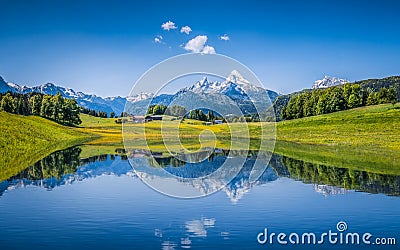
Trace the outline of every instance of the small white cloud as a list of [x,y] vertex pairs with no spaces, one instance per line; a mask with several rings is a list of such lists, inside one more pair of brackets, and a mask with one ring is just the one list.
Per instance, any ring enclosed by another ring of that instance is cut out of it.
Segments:
[[168,31],[172,29],[177,29],[177,26],[175,26],[175,23],[171,21],[169,21],[164,23],[160,26],[163,28],[163,29]]
[[158,36],[154,38],[154,42],[157,43],[164,43],[162,42],[163,38],[161,35],[158,35]]
[[207,54],[214,54],[216,53],[214,47],[208,46],[208,45],[203,48],[202,53]]
[[220,40],[229,41],[230,39],[230,37],[226,34],[222,35],[224,36],[220,36]]
[[182,33],[186,33],[187,35],[193,30],[188,26],[183,26],[180,31]]
[[202,51],[207,40],[207,36],[204,35],[200,35],[188,41],[184,48],[185,50],[190,51],[196,53],[198,53]]

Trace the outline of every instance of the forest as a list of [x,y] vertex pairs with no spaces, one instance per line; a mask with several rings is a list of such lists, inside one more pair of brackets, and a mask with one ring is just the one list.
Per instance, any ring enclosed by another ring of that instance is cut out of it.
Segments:
[[64,98],[59,92],[55,95],[50,95],[38,93],[32,93],[22,94],[9,92],[5,94],[0,94],[0,110],[7,112],[26,116],[31,115],[40,116],[54,121],[62,125],[73,126],[79,125],[81,121],[79,114],[81,112],[76,100]]
[[396,91],[394,87],[387,88],[383,87],[376,91],[369,89],[362,88],[360,84],[343,84],[345,85],[336,86],[324,89],[319,89],[311,91],[303,92],[291,97],[287,105],[283,106],[281,113],[282,119],[287,120],[335,112],[368,105],[374,105],[386,103],[392,103],[393,105],[397,102]]

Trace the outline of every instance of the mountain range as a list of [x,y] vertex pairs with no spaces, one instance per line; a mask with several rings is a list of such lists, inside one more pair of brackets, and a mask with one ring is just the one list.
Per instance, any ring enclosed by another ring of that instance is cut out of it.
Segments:
[[[250,114],[267,109],[279,94],[276,92],[253,85],[242,76],[237,70],[233,70],[224,81],[209,81],[207,77],[203,77],[198,81],[192,85],[181,89],[174,94],[162,94],[154,97],[150,100],[144,99],[131,103],[127,109],[129,113],[138,114],[142,114],[146,113],[146,106],[154,104],[162,104],[168,106],[178,105],[183,106],[188,110],[199,108],[209,109],[216,111],[222,115],[230,115]],[[152,94],[145,94],[150,96]]]
[[[19,85],[11,82],[6,82],[0,75],[0,93],[4,93],[8,91],[25,94],[25,93],[36,92],[53,95],[60,93],[63,97],[76,99],[80,106],[91,109],[104,111],[108,113],[115,112],[118,116],[124,109],[128,102],[129,112],[135,114],[145,114],[148,104],[178,105],[185,106],[187,110],[200,107],[209,107],[212,102],[212,109],[217,110],[222,115],[236,114],[235,115],[256,113],[256,111],[267,109],[272,102],[280,95],[276,92],[253,85],[240,74],[237,70],[233,70],[224,81],[209,81],[207,77],[204,77],[190,86],[180,89],[174,94],[161,94],[156,96],[152,93],[139,93],[131,96],[125,97],[118,96],[114,97],[102,97],[77,91],[50,83],[32,87]],[[348,81],[340,78],[325,76],[323,79],[315,81],[312,87],[313,89],[324,88],[347,83]],[[266,101],[269,97],[270,102]]]
[[166,105],[173,104],[187,106],[188,102],[193,106],[187,107],[188,110],[202,106],[208,106],[211,100],[222,114],[226,114],[230,113],[230,106],[239,106],[242,111],[247,114],[256,112],[254,105],[266,108],[268,102],[264,101],[269,98],[272,102],[279,94],[273,91],[264,89],[251,84],[237,71],[235,70],[222,82],[217,81],[211,82],[205,77],[188,87],[181,89],[174,94],[162,94],[154,97],[154,93],[139,93],[135,95],[124,97],[119,96],[115,97],[108,97],[104,98],[96,95],[84,93],[50,83],[32,87],[18,85],[18,84],[7,82],[0,76],[0,92],[5,92],[9,91],[23,94],[33,92],[53,95],[60,93],[63,97],[76,99],[80,106],[91,109],[104,111],[108,113],[114,112],[118,115],[123,111],[126,103],[130,104],[131,110],[134,114],[147,112],[147,104],[162,104]]
[[25,94],[26,93],[35,92],[54,95],[60,93],[63,97],[72,99],[76,99],[79,105],[83,107],[91,109],[104,111],[108,113],[112,112],[116,112],[118,114],[123,111],[126,102],[126,98],[122,97],[110,97],[104,98],[91,94],[87,94],[82,92],[76,91],[70,88],[61,87],[56,85],[52,83],[47,83],[42,85],[31,87],[25,86],[21,86],[17,84],[11,83],[7,83],[0,75],[0,92],[5,92],[9,91],[17,93]]

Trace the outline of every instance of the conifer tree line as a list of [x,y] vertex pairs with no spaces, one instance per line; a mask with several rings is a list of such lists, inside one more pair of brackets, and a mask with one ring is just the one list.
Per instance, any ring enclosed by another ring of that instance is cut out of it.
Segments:
[[182,117],[186,115],[187,111],[185,107],[178,105],[174,105],[170,107],[166,107],[168,106],[161,104],[157,104],[155,105],[151,105],[149,106],[147,111],[147,115],[168,115],[178,117]]
[[147,115],[163,115],[167,109],[167,106],[166,105],[158,104],[156,105],[151,105],[149,106],[147,111]]
[[319,89],[301,93],[291,98],[286,106],[282,107],[282,118],[287,120],[323,114],[335,112],[368,105],[373,105],[387,103],[392,103],[393,105],[397,102],[396,91],[394,87],[386,88],[385,87],[381,88],[377,91],[361,88],[360,84],[343,84],[345,85],[336,86],[324,89]]
[[55,95],[50,95],[38,93],[31,93],[23,94],[7,92],[6,94],[0,92],[0,110],[11,113],[22,115],[34,115],[43,117],[54,121],[60,124],[72,126],[80,124],[82,122],[79,116],[80,110],[76,100],[64,98],[59,92]]
[[168,115],[177,117],[181,117],[191,119],[208,122],[213,122],[216,120],[224,120],[221,116],[209,110],[194,109],[187,112],[187,110],[185,107],[178,105],[174,105],[170,107],[165,106],[167,105],[160,104],[156,104],[158,105],[153,105],[149,106],[147,113],[147,115]]
[[222,117],[209,110],[205,110],[203,113],[203,110],[199,109],[194,109],[189,112],[186,117],[189,119],[193,119],[208,122],[213,122],[216,120],[221,120],[225,121],[226,120]]
[[[96,117],[107,118],[108,118],[108,116],[107,112],[103,111],[97,111],[95,110],[82,107],[81,108],[81,113]],[[116,113],[112,112],[110,114],[110,118],[114,118],[115,114]]]

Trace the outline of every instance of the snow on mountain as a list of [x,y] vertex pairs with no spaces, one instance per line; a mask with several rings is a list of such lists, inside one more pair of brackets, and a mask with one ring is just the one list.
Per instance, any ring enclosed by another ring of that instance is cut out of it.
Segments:
[[278,94],[274,92],[270,91],[252,84],[241,75],[237,70],[233,70],[227,77],[223,82],[218,81],[212,82],[208,81],[207,77],[204,77],[193,85],[180,90],[180,92],[184,92],[189,91],[196,93],[203,94],[222,94],[227,96],[233,99],[238,99],[250,101],[251,98],[253,101],[257,101],[258,96],[263,98],[266,96],[259,96],[267,92],[273,94],[268,97],[273,101]]
[[312,89],[326,88],[330,87],[344,84],[349,83],[349,81],[344,79],[336,78],[337,77],[324,76],[324,78],[320,80],[315,81],[312,87]]
[[76,99],[79,105],[86,108],[108,112],[106,113],[115,112],[118,116],[124,109],[127,101],[135,104],[134,110],[140,113],[145,112],[148,103],[148,99],[152,98],[151,104],[161,104],[168,105],[174,100],[180,100],[180,103],[187,103],[187,99],[191,97],[190,102],[194,105],[203,106],[211,101],[218,102],[221,108],[229,110],[229,105],[238,104],[244,113],[255,113],[254,102],[259,104],[264,103],[268,105],[266,101],[269,97],[272,102],[278,95],[277,93],[251,84],[237,70],[233,70],[224,81],[208,81],[207,77],[203,77],[201,80],[190,86],[179,90],[174,94],[163,94],[156,96],[152,93],[142,93],[126,97],[110,97],[102,98],[102,97],[77,91],[50,83],[45,84],[33,87],[22,86],[12,83],[7,83],[4,79],[0,77],[0,92],[5,92],[10,91],[18,93],[24,93],[37,92],[47,94],[55,95],[59,93],[66,98]]
[[[213,104],[213,108],[218,108],[222,115],[233,114],[229,112],[235,107],[239,107],[241,111],[246,114],[255,113],[259,110],[264,110],[271,104],[266,100],[270,99],[272,103],[279,94],[273,91],[267,90],[261,87],[256,86],[252,84],[247,80],[236,70],[233,70],[224,81],[209,81],[207,77],[203,77],[198,81],[192,85],[181,89],[174,94],[164,94],[153,97],[154,96],[149,95],[150,99],[152,96],[151,104],[176,105],[184,106],[189,110],[198,107],[206,107]],[[133,98],[130,100],[133,104],[129,108],[129,112],[136,114],[141,114],[146,113],[146,109],[148,102],[147,98],[142,98],[139,100]]]
[[227,82],[231,82],[236,84],[247,85],[251,83],[243,77],[237,70],[233,70],[228,76],[226,79]]
[[146,93],[142,92],[142,93],[131,96],[129,96],[128,95],[127,100],[131,102],[135,102],[148,99],[149,98],[151,98],[155,95],[152,93]]
[[183,89],[180,91],[191,91],[195,93],[221,93],[226,94],[233,93],[241,95],[246,95],[245,91],[246,92],[250,90],[253,91],[266,91],[262,88],[251,84],[236,70],[233,70],[228,76],[225,81],[221,82],[220,81],[210,82],[208,81],[207,77],[204,77],[193,85],[189,87]]

